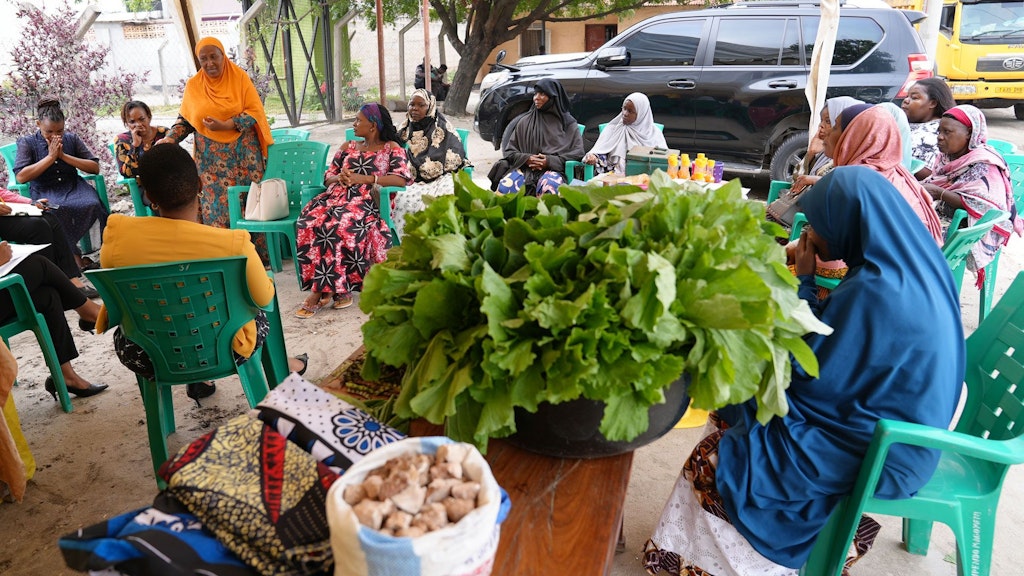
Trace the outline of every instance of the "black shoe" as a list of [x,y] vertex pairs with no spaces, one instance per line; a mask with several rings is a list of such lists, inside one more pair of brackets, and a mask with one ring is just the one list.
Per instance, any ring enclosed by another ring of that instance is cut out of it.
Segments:
[[94,332],[96,323],[93,321],[87,321],[83,319],[79,319],[78,324],[80,329],[86,332],[92,333]]
[[186,385],[186,393],[188,397],[196,401],[198,407],[202,408],[199,399],[208,397],[214,394],[216,390],[215,383],[199,382]]
[[79,291],[88,299],[99,298],[99,293],[94,287],[86,285],[78,287]]
[[[83,264],[81,267],[81,271],[88,271],[100,269],[102,267],[98,261],[94,261],[90,259],[86,258],[87,259],[83,259]],[[88,262],[85,261],[88,260]]]
[[308,356],[307,352],[302,354],[294,357],[296,359],[302,361],[302,368],[295,372],[300,376],[304,374],[308,367]]
[[[88,397],[96,395],[108,388],[108,385],[96,384],[91,384],[88,388],[84,389],[74,388],[67,385],[67,391],[77,397]],[[45,390],[50,393],[54,400],[57,401],[57,391],[52,377],[47,377],[44,386]]]

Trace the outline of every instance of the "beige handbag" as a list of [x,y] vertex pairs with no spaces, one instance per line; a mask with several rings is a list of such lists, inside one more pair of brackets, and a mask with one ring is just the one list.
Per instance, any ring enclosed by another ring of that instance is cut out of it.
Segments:
[[245,220],[262,221],[269,221],[283,218],[289,215],[289,206],[287,184],[283,179],[273,178],[258,182],[252,182],[247,196],[244,216]]

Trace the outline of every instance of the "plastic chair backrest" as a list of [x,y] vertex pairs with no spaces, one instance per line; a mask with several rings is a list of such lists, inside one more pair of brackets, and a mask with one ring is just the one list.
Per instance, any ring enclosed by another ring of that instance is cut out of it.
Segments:
[[329,144],[313,141],[293,141],[272,144],[268,149],[268,155],[267,164],[263,179],[276,178],[282,178],[287,184],[289,195],[289,202],[292,207],[300,206],[302,188],[308,186],[315,186],[322,185],[329,148]]
[[235,367],[231,345],[234,336],[243,325],[254,319],[259,309],[250,296],[245,280],[246,256],[145,265],[87,271],[87,275],[102,296],[111,326],[120,325],[126,337],[140,346],[152,360],[157,383],[179,384],[203,381],[235,374]]
[[766,204],[770,204],[776,200],[777,200],[782,191],[792,187],[792,183],[787,181],[771,180]]
[[363,138],[355,135],[354,128],[350,128],[346,129],[346,135],[345,137],[346,141],[363,141]]
[[1003,154],[1009,170],[1009,176],[1013,190],[1013,195],[1015,200],[1018,205],[1018,212],[1020,212],[1021,204],[1024,200],[1024,154]]
[[7,189],[15,191],[26,197],[29,197],[29,183],[19,184],[16,179],[14,168],[17,152],[17,143],[13,142],[0,147],[0,157],[2,157],[7,167],[8,179]]
[[925,161],[916,158],[912,158],[911,161],[910,170],[911,174],[915,174],[919,171],[926,165]]
[[308,141],[312,134],[306,130],[294,128],[279,128],[271,130],[271,136],[273,139],[275,144],[294,141]]
[[1016,146],[1014,143],[1007,141],[995,139],[988,139],[986,143],[1000,153],[1001,155],[1012,154],[1016,154]]
[[[133,178],[125,178],[123,177],[114,184],[123,185],[128,189],[133,206],[134,213],[137,217],[152,216],[152,210],[145,204],[141,190],[139,189],[137,181]],[[119,167],[115,150],[115,143],[109,143],[108,148],[116,166],[120,175],[120,167]]]
[[949,232],[942,249],[943,254],[953,273],[958,290],[961,286],[967,257],[975,243],[988,234],[994,225],[1008,220],[1009,216],[1008,212],[993,209],[988,212],[972,226],[956,229]]

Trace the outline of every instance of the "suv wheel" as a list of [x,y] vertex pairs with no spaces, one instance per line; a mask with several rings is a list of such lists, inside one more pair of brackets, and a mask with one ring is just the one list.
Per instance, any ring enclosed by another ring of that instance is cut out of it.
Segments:
[[1024,120],[1024,104],[1015,104],[1013,107],[1016,119],[1020,120]]
[[776,150],[770,164],[770,180],[791,181],[794,174],[803,160],[807,149],[807,131],[798,131],[792,133],[784,139],[782,143]]

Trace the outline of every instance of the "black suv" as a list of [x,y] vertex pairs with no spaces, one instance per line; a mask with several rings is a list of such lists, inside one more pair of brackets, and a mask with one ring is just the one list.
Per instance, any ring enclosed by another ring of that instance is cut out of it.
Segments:
[[[665,125],[664,133],[670,146],[692,154],[703,151],[710,157],[726,163],[727,171],[770,171],[771,179],[786,179],[805,152],[810,111],[804,92],[821,9],[814,3],[762,1],[698,10],[662,14],[635,24],[592,53],[569,55],[569,59],[508,66],[498,63],[485,80],[475,115],[476,130],[499,150],[503,133],[511,120],[529,108],[535,82],[545,76],[560,80],[571,100],[571,111],[580,124],[586,125],[585,144],[588,149],[597,139],[598,125],[614,118],[627,94],[640,91],[649,96],[655,121]],[[827,97],[848,95],[869,102],[900,101],[913,80],[931,75],[931,67],[913,23],[923,18],[923,13],[893,9],[876,2],[865,8],[848,1],[842,5]]]

